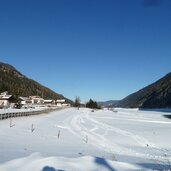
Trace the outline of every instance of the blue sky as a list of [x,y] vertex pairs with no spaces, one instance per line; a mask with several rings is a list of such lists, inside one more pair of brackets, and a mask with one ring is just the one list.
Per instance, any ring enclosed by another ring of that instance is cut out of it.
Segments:
[[0,61],[8,63],[14,66],[25,75],[35,80],[57,92],[62,94],[71,99],[75,99],[75,96],[79,96],[84,101],[92,98],[99,101],[103,100],[120,99],[155,81],[170,71],[171,65],[171,0],[0,0]]

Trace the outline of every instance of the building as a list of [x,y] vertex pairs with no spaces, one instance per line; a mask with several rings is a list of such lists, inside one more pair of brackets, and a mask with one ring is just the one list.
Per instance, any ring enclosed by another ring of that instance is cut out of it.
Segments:
[[61,106],[65,103],[65,99],[59,99],[57,100],[56,101],[56,105],[59,107],[63,107]]
[[55,101],[53,100],[48,99],[50,100],[44,100],[44,104],[55,104]]
[[21,97],[20,95],[19,100],[22,105],[31,104],[32,104],[32,102],[31,98],[27,97]]
[[0,108],[9,107],[10,106],[10,102],[11,104],[14,100],[13,96],[8,94],[8,91],[4,91],[6,92],[2,92],[0,95]]
[[65,103],[65,99],[59,99],[55,101],[58,103]]
[[29,96],[30,99],[32,104],[44,104],[44,99],[39,96]]
[[64,107],[69,106],[71,105],[65,102],[67,101],[64,99],[60,99],[56,100],[56,105],[60,107]]

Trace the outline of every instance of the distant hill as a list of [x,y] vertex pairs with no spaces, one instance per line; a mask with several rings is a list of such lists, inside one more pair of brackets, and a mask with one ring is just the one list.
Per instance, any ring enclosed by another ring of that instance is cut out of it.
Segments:
[[121,107],[138,108],[136,107],[143,108],[166,108],[171,107],[171,73],[169,73],[154,83],[132,94],[121,100],[118,105]]
[[57,93],[48,88],[33,80],[28,78],[18,71],[12,66],[11,65],[0,62],[0,92],[8,91],[10,95],[11,94],[16,96],[33,96],[31,95],[41,96],[45,99],[61,99],[65,98],[68,102],[73,102],[68,99],[64,97],[64,96]]
[[118,105],[117,104],[119,103],[119,100],[108,100],[110,101],[98,102],[98,105],[106,107],[110,106],[114,107]]

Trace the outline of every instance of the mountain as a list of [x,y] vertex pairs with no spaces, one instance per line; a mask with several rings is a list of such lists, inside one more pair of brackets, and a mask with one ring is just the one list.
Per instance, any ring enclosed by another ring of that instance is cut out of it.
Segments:
[[46,87],[35,81],[26,77],[22,73],[18,71],[12,66],[11,65],[0,62],[0,92],[8,91],[10,95],[11,94],[16,96],[33,96],[31,95],[41,96],[45,99],[59,99],[63,98],[67,100],[67,102],[71,102],[70,100]]
[[171,72],[170,72],[162,78],[157,81],[154,83],[132,94],[121,100],[118,105],[121,107],[137,108],[166,108],[171,107]]
[[117,106],[117,105],[119,102],[119,100],[108,100],[110,101],[98,102],[98,105],[106,107],[110,107],[109,106],[113,107]]

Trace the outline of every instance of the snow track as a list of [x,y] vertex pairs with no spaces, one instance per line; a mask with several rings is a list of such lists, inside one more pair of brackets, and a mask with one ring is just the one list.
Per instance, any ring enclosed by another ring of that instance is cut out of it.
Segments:
[[[98,118],[108,120],[115,119],[117,118],[111,117],[101,117],[93,116],[91,112],[89,111],[85,111],[87,112],[81,112],[77,115],[71,116],[73,117],[67,118],[64,122],[65,127],[72,133],[78,137],[85,141],[86,136],[88,137],[88,141],[87,143],[94,145],[99,148],[109,153],[124,155],[135,156],[141,157],[152,160],[154,160],[152,159],[164,161],[166,160],[164,155],[170,156],[170,152],[163,149],[159,147],[154,143],[150,141],[146,138],[136,134],[117,127],[106,124],[102,122],[98,121]],[[148,149],[144,153],[136,151],[132,148],[127,148],[122,145],[114,143],[113,140],[108,137],[106,137],[110,131],[110,133],[112,133],[120,135],[129,139],[131,139],[139,145],[145,148],[146,150],[148,146],[153,151],[158,153],[158,155],[154,154],[155,155],[149,154],[147,153]],[[133,119],[129,119],[126,118],[121,120],[129,121],[133,121],[150,123],[161,124],[171,124],[171,122],[162,121],[148,120],[143,118],[140,120]]]
[[[6,120],[0,121],[0,134],[1,138],[0,143],[0,163],[20,157],[25,157],[38,151],[43,156],[48,157],[53,156],[69,158],[88,156],[92,156],[95,161],[97,156],[109,160],[116,160],[120,162],[128,163],[137,165],[137,163],[145,167],[145,171],[150,168],[146,168],[146,164],[152,169],[156,166],[164,169],[165,165],[170,166],[171,156],[171,138],[168,136],[171,131],[171,121],[168,119],[163,117],[161,112],[156,113],[154,112],[145,112],[134,110],[118,109],[118,113],[106,110],[100,110],[92,112],[90,109],[81,109],[79,110],[72,108],[55,112],[57,111],[47,114],[36,116],[17,118],[13,119],[14,127],[9,127],[10,120]],[[34,128],[33,133],[31,129],[32,124]],[[70,158],[65,160],[70,161]],[[81,163],[84,160],[80,159]]]

